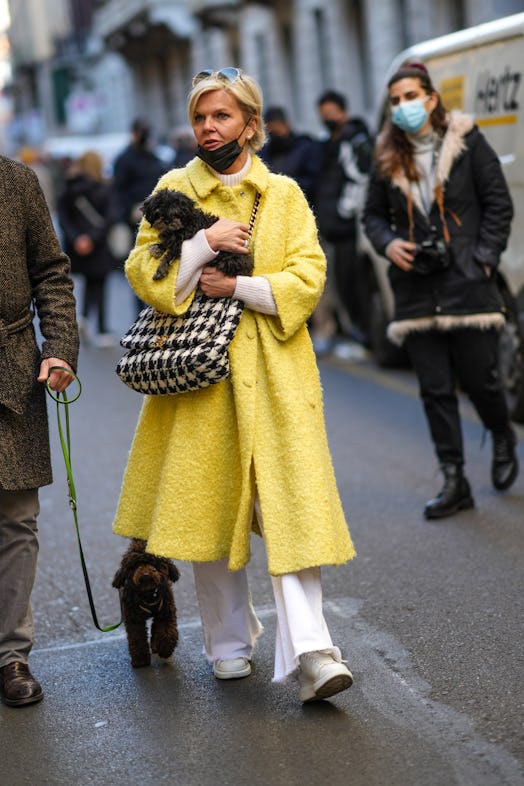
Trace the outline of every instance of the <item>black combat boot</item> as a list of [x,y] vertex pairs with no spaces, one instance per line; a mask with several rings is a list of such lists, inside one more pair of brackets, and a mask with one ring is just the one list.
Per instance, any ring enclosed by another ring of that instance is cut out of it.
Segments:
[[474,503],[471,493],[469,483],[463,474],[462,465],[452,464],[444,464],[440,466],[444,476],[444,484],[439,494],[433,499],[428,502],[425,507],[424,514],[426,519],[433,519],[442,518],[453,514],[461,510],[473,507]]
[[515,433],[510,424],[503,432],[492,432],[493,444],[493,456],[491,474],[493,486],[498,490],[504,490],[509,488],[514,482],[518,474],[519,466],[515,448],[517,440]]

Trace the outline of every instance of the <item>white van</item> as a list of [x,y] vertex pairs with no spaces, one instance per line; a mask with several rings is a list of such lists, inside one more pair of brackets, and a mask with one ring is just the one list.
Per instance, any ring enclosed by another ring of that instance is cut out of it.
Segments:
[[[507,309],[507,326],[501,337],[501,366],[513,418],[524,422],[524,85],[524,12],[418,44],[402,52],[392,63],[385,81],[405,62],[422,61],[426,66],[447,110],[457,108],[474,116],[476,122],[499,156],[512,196],[515,212],[510,241],[501,261],[499,281]],[[374,251],[364,236],[361,249],[369,258],[372,266],[376,288],[371,301],[371,336],[372,348],[378,362],[385,365],[395,361],[399,353],[385,338],[385,328],[392,315],[393,299],[387,276],[388,262]]]

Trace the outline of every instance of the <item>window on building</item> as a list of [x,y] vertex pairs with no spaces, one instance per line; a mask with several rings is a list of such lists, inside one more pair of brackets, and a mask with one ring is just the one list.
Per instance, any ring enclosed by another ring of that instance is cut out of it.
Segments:
[[316,51],[319,59],[320,79],[321,85],[325,88],[332,85],[333,81],[328,54],[330,51],[327,29],[326,17],[324,9],[320,8],[316,8],[313,13],[315,34],[316,38]]
[[362,97],[366,109],[373,109],[375,98],[370,81],[370,75],[371,71],[368,44],[368,38],[365,27],[364,20],[363,4],[362,0],[353,0],[351,7],[351,21],[356,33],[356,40],[358,44],[360,68],[360,77],[362,84]]
[[399,20],[400,28],[400,49],[406,49],[410,44],[410,37],[408,27],[408,20],[409,16],[408,9],[408,4],[407,0],[397,0],[398,6],[398,10],[397,19]]
[[65,125],[67,117],[66,112],[66,101],[71,89],[71,75],[69,69],[65,68],[57,68],[52,73],[54,113],[56,121],[59,125]]
[[449,3],[449,8],[451,28],[453,30],[460,30],[466,27],[466,18],[463,0],[457,0]]
[[256,60],[256,72],[258,76],[258,80],[267,104],[270,104],[272,100],[271,89],[271,83],[269,77],[269,73],[267,57],[268,49],[264,33],[259,31],[254,37],[254,41]]

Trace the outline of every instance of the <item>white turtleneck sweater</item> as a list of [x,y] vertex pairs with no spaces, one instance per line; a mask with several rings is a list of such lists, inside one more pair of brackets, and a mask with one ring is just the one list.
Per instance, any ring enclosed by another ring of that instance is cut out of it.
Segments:
[[421,135],[410,134],[409,137],[414,147],[414,157],[417,169],[421,176],[418,182],[411,184],[411,190],[413,195],[417,194],[420,198],[425,214],[428,215],[434,199],[437,141],[437,137],[431,129],[428,133]]
[[[202,268],[217,257],[219,252],[213,251],[209,245],[204,230],[200,230],[195,236],[182,244],[181,255],[176,283],[176,294],[175,301],[177,305],[185,300],[198,284]],[[265,314],[276,315],[277,311],[269,280],[262,276],[237,276],[234,297],[243,301],[248,308]],[[223,185],[232,187],[240,184],[251,167],[251,155],[245,165],[238,173],[227,175],[212,171]]]

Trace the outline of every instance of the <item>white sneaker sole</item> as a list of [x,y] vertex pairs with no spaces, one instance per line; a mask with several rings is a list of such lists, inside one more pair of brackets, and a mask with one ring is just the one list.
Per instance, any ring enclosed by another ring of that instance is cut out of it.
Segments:
[[214,675],[217,679],[224,680],[237,679],[246,677],[251,674],[251,666],[249,663],[241,669],[233,671],[226,670],[222,670],[218,667],[214,665]]
[[350,672],[343,674],[339,674],[319,680],[315,683],[302,685],[299,695],[300,700],[305,703],[326,699],[351,687],[353,683],[353,678]]

